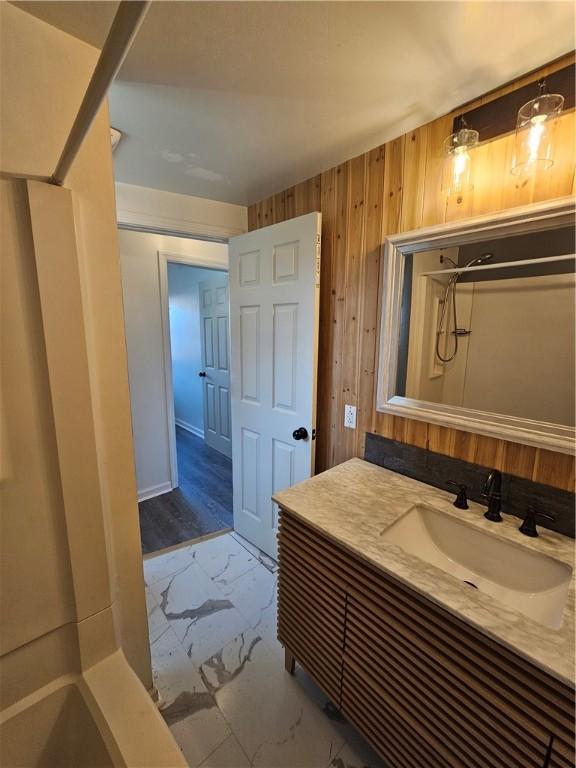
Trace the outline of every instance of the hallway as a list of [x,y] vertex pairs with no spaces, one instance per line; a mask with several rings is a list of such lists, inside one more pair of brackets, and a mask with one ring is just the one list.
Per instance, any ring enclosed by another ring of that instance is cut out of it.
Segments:
[[202,439],[177,426],[176,431],[179,483],[178,489],[139,503],[141,540],[143,554],[148,554],[217,532],[230,530],[233,526],[232,507],[232,465],[229,458],[205,445]]

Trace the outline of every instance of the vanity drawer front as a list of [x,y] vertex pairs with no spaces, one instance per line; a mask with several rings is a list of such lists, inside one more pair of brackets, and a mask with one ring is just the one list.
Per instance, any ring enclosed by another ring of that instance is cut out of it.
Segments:
[[[574,768],[574,690],[387,573],[360,558],[290,513],[282,513],[280,536],[279,638],[389,762],[402,768],[542,768]],[[551,736],[555,737],[550,761],[545,763]],[[325,684],[328,674],[333,682]]]
[[346,602],[346,595],[343,583],[324,567],[311,543],[315,535],[302,536],[300,529],[293,523],[291,517],[282,512],[280,520],[279,545],[278,638],[314,678],[337,706],[340,702]]
[[365,683],[376,691],[385,708],[394,708],[402,722],[417,728],[418,739],[423,749],[432,750],[431,756],[443,750],[441,765],[469,768],[543,768],[550,735],[542,728],[508,706],[503,698],[468,672],[467,661],[457,666],[434,648],[434,640],[411,625],[409,617],[399,619],[394,606],[384,606],[382,611],[374,612],[351,597],[348,604],[344,678],[343,709],[347,706],[346,682],[349,666],[364,673]]
[[574,768],[575,763],[574,756],[574,751],[572,754],[572,758],[567,758],[565,750],[562,748],[562,752],[558,751],[558,744],[555,739],[552,746],[551,757],[549,763],[545,763],[544,768]]
[[451,765],[442,752],[438,752],[421,738],[418,722],[409,723],[401,717],[396,705],[383,689],[368,683],[365,674],[352,662],[345,659],[342,687],[342,711],[346,718],[355,725],[392,768],[445,768]]
[[[420,702],[425,703],[422,713],[446,712],[441,724],[451,728],[456,741],[476,746],[479,768],[509,766],[542,768],[552,734],[554,738],[554,750],[550,765],[574,768],[574,691],[393,578],[359,561],[350,560],[355,574],[349,583],[345,655],[358,659],[363,650],[368,669],[396,686],[396,691],[419,691],[413,698],[415,713]],[[463,765],[475,765],[471,758],[467,758]]]

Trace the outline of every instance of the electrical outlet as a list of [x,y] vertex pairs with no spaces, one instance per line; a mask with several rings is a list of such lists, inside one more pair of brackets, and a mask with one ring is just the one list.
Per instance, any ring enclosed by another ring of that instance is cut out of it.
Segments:
[[356,429],[356,406],[346,404],[344,414],[344,428]]

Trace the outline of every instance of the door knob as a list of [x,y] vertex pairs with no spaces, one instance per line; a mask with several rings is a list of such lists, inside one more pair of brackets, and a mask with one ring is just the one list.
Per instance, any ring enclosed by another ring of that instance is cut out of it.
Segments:
[[293,431],[293,438],[296,440],[304,440],[308,438],[308,432],[305,427],[300,427]]
[[204,371],[200,371],[198,374],[199,377],[206,377],[206,372]]

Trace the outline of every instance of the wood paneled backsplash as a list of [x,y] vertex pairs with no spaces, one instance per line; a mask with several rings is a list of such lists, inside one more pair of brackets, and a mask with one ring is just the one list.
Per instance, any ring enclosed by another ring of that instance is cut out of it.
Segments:
[[[460,109],[256,204],[249,207],[249,230],[255,229],[313,211],[322,211],[322,255],[319,363],[317,471],[321,471],[354,456],[362,456],[365,432],[371,432],[486,466],[497,467],[509,473],[572,491],[574,484],[574,457],[377,412],[375,408],[375,385],[381,244],[387,235],[567,195],[574,193],[575,149],[575,116],[573,110],[560,117],[555,165],[527,182],[510,173],[515,134],[509,134],[480,145],[475,151],[473,196],[459,204],[445,199],[441,192],[442,146]],[[474,102],[470,107],[489,101],[574,61],[573,54]],[[357,430],[343,428],[344,403],[357,405]]]

